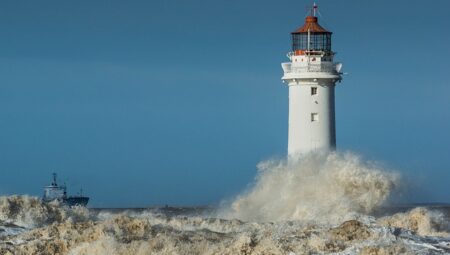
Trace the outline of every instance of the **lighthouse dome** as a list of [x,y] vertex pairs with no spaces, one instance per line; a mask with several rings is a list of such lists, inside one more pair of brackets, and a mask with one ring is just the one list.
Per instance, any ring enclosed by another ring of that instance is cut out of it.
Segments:
[[308,33],[308,29],[311,33],[331,33],[324,28],[318,24],[318,18],[314,16],[308,16],[305,18],[305,22],[304,25],[296,30],[297,31],[292,32],[292,34],[301,33]]
[[297,55],[302,55],[307,52],[312,53],[320,53],[331,54],[331,37],[332,33],[321,26],[318,22],[318,18],[315,16],[306,16],[304,25],[295,31],[291,33],[292,37],[292,48],[293,52]]

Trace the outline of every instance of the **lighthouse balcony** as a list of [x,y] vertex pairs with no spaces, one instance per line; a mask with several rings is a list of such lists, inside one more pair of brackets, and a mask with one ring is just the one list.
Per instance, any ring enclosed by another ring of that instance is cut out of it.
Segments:
[[311,73],[323,72],[327,73],[338,74],[337,68],[337,64],[331,63],[330,62],[326,63],[306,63],[302,65],[297,65],[293,66],[291,62],[286,62],[288,63],[282,63],[282,67],[285,74],[296,73]]
[[339,63],[334,63],[330,62],[326,63],[305,63],[300,65],[296,64],[293,65],[291,61],[286,63],[282,63],[282,67],[284,72],[283,80],[296,80],[301,79],[299,80],[307,79],[305,80],[314,79],[330,79],[334,81],[338,81],[341,80],[341,76],[340,69],[342,65]]

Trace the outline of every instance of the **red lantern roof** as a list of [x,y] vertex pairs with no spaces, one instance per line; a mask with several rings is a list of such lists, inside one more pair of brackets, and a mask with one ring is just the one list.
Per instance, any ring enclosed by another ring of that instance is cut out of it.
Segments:
[[304,25],[292,33],[292,34],[303,33],[308,33],[308,29],[311,33],[331,33],[324,28],[318,24],[318,18],[314,16],[307,16],[305,20],[305,21]]

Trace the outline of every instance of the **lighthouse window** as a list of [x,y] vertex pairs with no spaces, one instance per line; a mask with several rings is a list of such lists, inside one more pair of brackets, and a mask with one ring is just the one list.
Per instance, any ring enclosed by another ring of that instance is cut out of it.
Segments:
[[319,120],[319,118],[318,113],[311,113],[311,122],[314,122]]
[[316,95],[317,93],[317,87],[311,87],[311,95]]

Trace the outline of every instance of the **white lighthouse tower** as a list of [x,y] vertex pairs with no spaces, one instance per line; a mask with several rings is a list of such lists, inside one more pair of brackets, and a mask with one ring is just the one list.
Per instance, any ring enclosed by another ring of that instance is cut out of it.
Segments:
[[335,117],[335,95],[334,90],[336,83],[341,81],[341,71],[342,64],[333,62],[334,54],[331,48],[331,40],[332,32],[326,30],[318,24],[318,17],[316,16],[317,6],[314,4],[310,15],[306,17],[304,25],[292,33],[292,51],[287,55],[291,62],[282,63],[284,74],[282,78],[283,82],[288,85],[289,91],[289,119],[288,142],[288,153],[289,157],[293,157],[303,154],[316,151],[327,151],[334,150],[336,146]]

